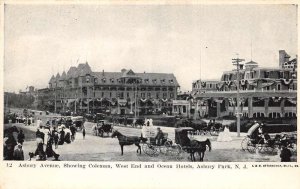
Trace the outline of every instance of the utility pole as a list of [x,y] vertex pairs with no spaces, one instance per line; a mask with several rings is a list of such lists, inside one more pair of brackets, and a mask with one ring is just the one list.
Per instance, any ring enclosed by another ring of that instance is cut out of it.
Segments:
[[237,114],[236,112],[237,120],[237,136],[240,137],[240,114],[241,116],[240,109],[240,97],[239,84],[240,80],[239,76],[240,77],[239,73],[240,67],[240,62],[242,62],[246,60],[244,59],[239,59],[238,55],[237,53],[237,57],[236,59],[232,59],[232,63],[237,66],[237,85],[236,83],[237,89]]

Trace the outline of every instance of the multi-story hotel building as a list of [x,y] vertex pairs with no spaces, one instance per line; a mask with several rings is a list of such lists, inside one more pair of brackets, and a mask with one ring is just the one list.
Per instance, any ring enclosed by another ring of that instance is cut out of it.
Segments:
[[296,117],[297,78],[297,58],[290,60],[290,56],[283,50],[279,50],[279,66],[276,68],[267,68],[259,67],[257,62],[252,61],[240,65],[239,74],[240,82],[237,84],[237,69],[230,71],[225,71],[222,75],[219,81],[198,80],[192,83],[192,96],[194,97],[195,111],[199,113],[202,116],[206,115],[214,117],[219,117],[229,115],[234,115],[238,112],[236,111],[237,103],[237,86],[239,86],[240,92],[240,113],[245,117],[267,117],[271,118]]
[[51,111],[60,112],[66,111],[88,113],[108,112],[114,114],[132,114],[135,112],[139,114],[172,113],[172,100],[176,99],[178,89],[179,85],[174,74],[164,73],[136,73],[132,70],[121,69],[121,72],[107,72],[103,70],[102,72],[96,72],[92,71],[88,63],[78,64],[78,67],[71,67],[68,71],[61,74],[53,75],[49,82],[49,87],[44,89],[39,89],[39,104],[47,108]]

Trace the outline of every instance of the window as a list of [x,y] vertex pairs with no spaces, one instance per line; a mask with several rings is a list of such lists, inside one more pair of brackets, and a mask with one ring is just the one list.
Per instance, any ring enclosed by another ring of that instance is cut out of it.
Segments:
[[183,113],[186,113],[186,106],[183,106]]
[[264,78],[269,78],[269,73],[271,72],[265,71],[264,74]]
[[103,93],[102,91],[101,96],[104,97],[104,92]]
[[209,87],[212,88],[212,84],[210,84]]
[[141,97],[144,98],[145,98],[145,93],[141,93]]
[[110,97],[112,97],[112,93],[110,91]]
[[171,80],[168,81],[172,84],[174,83],[173,79],[172,78]]
[[174,94],[172,93],[170,93],[170,98],[173,98],[174,96]]
[[151,98],[151,93],[148,93],[147,96],[149,98]]
[[158,91],[156,94],[156,98],[159,98],[160,94]]
[[167,93],[163,93],[163,98],[167,98]]
[[277,90],[281,90],[281,85],[279,83],[277,86]]
[[127,98],[131,97],[130,96],[128,91],[127,94]]

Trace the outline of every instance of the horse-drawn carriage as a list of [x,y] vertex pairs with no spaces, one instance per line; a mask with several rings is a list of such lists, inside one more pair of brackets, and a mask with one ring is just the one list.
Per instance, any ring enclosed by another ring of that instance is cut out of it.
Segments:
[[142,140],[142,149],[144,153],[150,156],[158,156],[160,153],[166,155],[170,155],[174,156],[178,158],[180,155],[181,151],[181,147],[177,145],[174,145],[171,139],[168,138],[168,133],[163,133],[164,136],[163,137],[160,144],[158,144],[155,138],[150,138],[149,137],[150,141],[147,139]]
[[193,128],[193,130],[192,132],[205,135],[209,134],[213,136],[218,136],[219,132],[222,131],[223,127],[221,123],[215,122],[209,122],[208,125],[205,121],[201,120],[200,120],[182,119],[178,121],[177,120],[176,127],[178,128],[185,127],[189,127]]
[[181,127],[183,128],[179,128],[175,129],[175,142],[179,147],[182,151],[189,153],[192,161],[195,161],[195,156],[193,155],[197,152],[200,158],[200,161],[203,161],[204,156],[207,148],[208,148],[210,152],[211,148],[211,143],[209,139],[207,139],[204,141],[199,141],[189,137],[189,133],[194,133],[195,129],[194,129],[190,127]]
[[95,129],[97,130],[95,132],[97,136],[103,137],[104,135],[105,132],[108,137],[110,132],[111,134],[113,129],[112,123],[111,123],[106,120],[98,120],[97,124]]
[[82,130],[82,129],[84,122],[84,118],[81,116],[74,116],[76,117],[71,117],[72,123],[73,125],[74,123],[77,130],[78,131]]
[[242,140],[241,144],[242,150],[246,151],[246,150],[251,153],[253,153],[257,151],[267,153],[272,153],[279,149],[284,145],[288,147],[292,152],[296,152],[297,146],[296,147],[297,142],[297,138],[296,129],[297,128],[292,125],[286,124],[266,124],[262,127],[261,128],[259,123],[255,123],[248,131],[247,136]]

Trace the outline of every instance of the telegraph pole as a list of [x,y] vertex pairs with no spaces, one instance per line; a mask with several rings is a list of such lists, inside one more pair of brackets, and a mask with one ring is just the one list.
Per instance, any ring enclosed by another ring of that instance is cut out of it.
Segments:
[[237,120],[237,136],[240,137],[240,114],[241,116],[240,109],[240,94],[239,87],[240,77],[239,73],[240,67],[240,62],[242,62],[246,60],[244,59],[239,59],[238,55],[237,53],[237,57],[236,59],[232,59],[232,63],[237,66],[237,85],[236,83],[237,89],[237,114],[236,112]]

